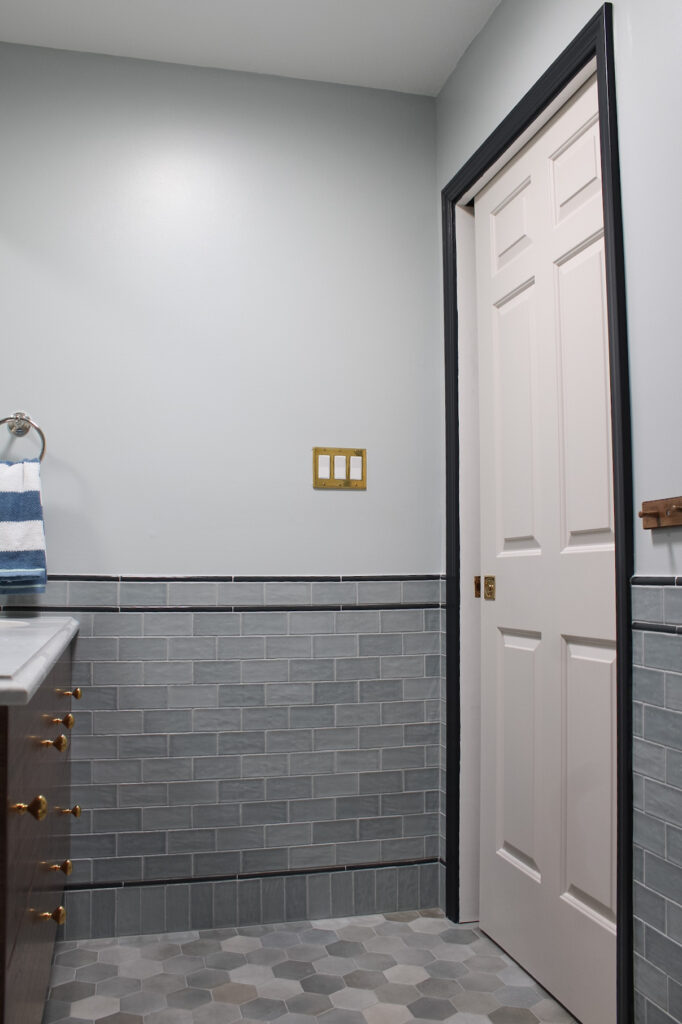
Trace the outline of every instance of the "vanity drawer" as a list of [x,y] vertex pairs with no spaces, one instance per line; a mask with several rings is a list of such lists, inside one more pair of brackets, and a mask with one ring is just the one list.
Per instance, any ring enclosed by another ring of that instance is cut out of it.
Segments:
[[38,897],[35,893],[30,893],[28,903],[21,916],[13,953],[5,969],[5,1008],[3,1024],[41,1024],[51,971],[52,956],[58,924],[50,918],[40,919],[37,914],[44,911],[51,912],[63,903],[63,891],[60,882],[59,887]]

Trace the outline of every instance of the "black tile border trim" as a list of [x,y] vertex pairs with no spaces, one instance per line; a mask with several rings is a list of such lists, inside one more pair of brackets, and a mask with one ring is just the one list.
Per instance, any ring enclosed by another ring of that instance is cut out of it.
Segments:
[[227,875],[162,878],[131,881],[65,884],[65,892],[92,891],[115,889],[213,882],[239,881],[278,877],[306,876],[316,874],[335,874],[360,870],[383,869],[437,865],[445,866],[445,862],[438,857],[424,859],[384,862],[372,862],[348,865],[325,866],[254,873],[235,873]]
[[[40,601],[0,597],[0,612],[44,612],[53,613],[68,610],[80,612],[165,612],[172,611],[195,612],[205,611],[222,612],[343,612],[355,610],[410,609],[438,609],[443,607],[442,584],[445,578],[440,574],[382,575],[323,577],[233,576],[161,576],[155,577],[72,574],[50,574],[48,578],[48,591]],[[306,587],[297,599],[286,592],[287,585],[293,591]],[[109,589],[88,594],[87,584]],[[236,593],[220,593],[220,585],[236,588]],[[332,590],[327,593],[316,589],[326,585]],[[177,593],[173,589],[184,585],[186,589]],[[381,600],[381,589],[390,591]],[[281,586],[280,594],[269,588]],[[375,593],[363,590],[374,585]],[[233,597],[232,603],[224,602],[225,597]],[[50,583],[58,592],[50,593]],[[71,586],[82,590],[72,592]],[[156,590],[145,589],[156,585]],[[63,595],[58,590],[62,585]]]
[[231,576],[191,575],[150,576],[91,574],[48,574],[48,581],[103,582],[148,583],[207,582],[216,583],[261,582],[265,583],[294,582],[316,583],[321,582],[339,583],[344,582],[366,582],[431,581],[443,579],[443,574],[407,574],[375,575],[309,576],[302,575],[282,576]]
[[637,586],[682,587],[682,576],[633,576],[631,582],[632,586]]
[[682,635],[682,625],[669,624],[663,623],[656,623],[641,621],[634,621],[632,624],[632,629],[644,632],[656,632],[677,635]]
[[58,605],[0,605],[2,613],[31,612],[40,614],[44,612],[129,613],[170,613],[177,612],[190,613],[221,612],[225,613],[270,612],[334,612],[392,610],[433,610],[445,608],[445,604],[440,602],[400,603],[385,603],[379,604],[311,605],[257,605],[231,606],[206,604],[198,605],[126,605],[108,606],[96,605],[92,606],[64,604]]
[[270,925],[280,922],[327,919],[331,917],[392,913],[399,910],[442,909],[443,875],[442,862],[434,858],[430,860],[344,869],[339,871],[321,869],[304,870],[290,877],[278,873],[231,880],[208,879],[192,885],[192,880],[154,884],[124,885],[66,891],[67,923],[57,931],[57,938],[77,941],[128,935],[148,935],[180,931]]

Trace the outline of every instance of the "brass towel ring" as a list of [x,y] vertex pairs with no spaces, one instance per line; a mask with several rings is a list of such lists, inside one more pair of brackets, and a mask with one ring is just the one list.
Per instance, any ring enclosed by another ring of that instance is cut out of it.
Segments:
[[42,446],[39,458],[42,462],[46,449],[46,441],[45,434],[37,423],[33,421],[27,413],[19,411],[10,416],[0,419],[0,425],[4,423],[8,423],[8,429],[15,437],[22,437],[26,435],[32,426],[41,438]]

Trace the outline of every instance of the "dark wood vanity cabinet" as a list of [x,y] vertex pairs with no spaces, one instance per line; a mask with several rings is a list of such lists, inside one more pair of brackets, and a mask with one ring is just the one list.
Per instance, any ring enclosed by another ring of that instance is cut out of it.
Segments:
[[0,783],[5,809],[0,822],[0,1019],[3,1024],[41,1024],[58,924],[64,918],[63,897],[65,875],[70,872],[69,852],[70,812],[70,735],[77,712],[72,712],[71,683],[71,652],[68,646],[28,704],[0,707]]

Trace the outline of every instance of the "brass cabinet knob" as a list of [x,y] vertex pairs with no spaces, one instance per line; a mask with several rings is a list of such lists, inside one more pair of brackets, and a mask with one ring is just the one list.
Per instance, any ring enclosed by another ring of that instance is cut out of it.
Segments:
[[59,925],[63,925],[66,920],[66,910],[61,904],[51,912],[44,912],[36,914],[37,919],[47,921],[52,920]]
[[67,751],[68,745],[68,739],[64,734],[60,734],[53,740],[40,740],[40,746],[54,746],[59,753]]
[[48,803],[45,797],[41,795],[37,795],[29,804],[22,803],[18,803],[10,806],[10,809],[20,815],[28,812],[38,821],[44,820],[47,815],[48,809]]
[[77,818],[80,818],[82,811],[80,805],[76,804],[71,808],[58,808],[58,813],[65,815],[71,815]]
[[69,697],[73,697],[74,699],[79,700],[82,698],[82,689],[79,687],[77,687],[72,690],[57,690],[56,693],[58,696]]
[[57,717],[48,719],[51,724],[60,724],[64,725],[67,730],[71,730],[75,722],[75,719],[73,714],[69,712],[61,718]]
[[47,866],[49,871],[62,871],[64,875],[69,876],[73,873],[73,865],[71,859],[66,859],[60,864],[51,864]]

